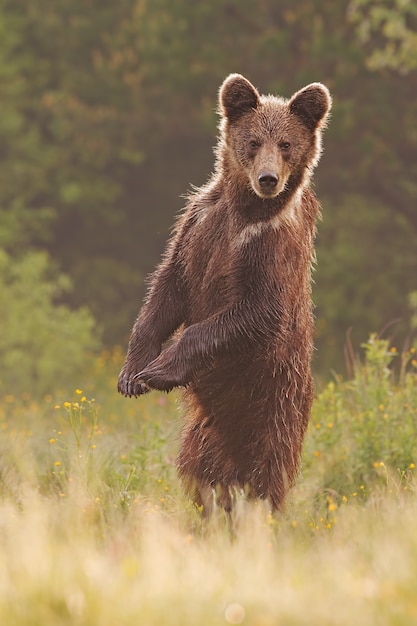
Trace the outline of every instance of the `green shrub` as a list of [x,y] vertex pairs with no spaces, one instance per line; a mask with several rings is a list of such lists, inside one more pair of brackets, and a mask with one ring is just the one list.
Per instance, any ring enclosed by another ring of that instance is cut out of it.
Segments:
[[[372,335],[364,346],[365,356],[363,362],[357,359],[352,380],[330,382],[318,396],[313,406],[312,417],[304,453],[304,473],[314,478],[322,491],[331,490],[341,497],[365,496],[378,484],[389,484],[393,474],[397,474],[405,487],[417,464],[417,356],[414,348],[401,355],[386,341]],[[398,375],[392,367],[393,361],[401,361]]]
[[38,396],[61,388],[84,364],[86,352],[99,346],[93,318],[85,307],[75,311],[62,304],[56,302],[71,290],[69,279],[55,271],[46,253],[42,252],[28,252],[23,258],[16,260],[0,249],[0,393],[7,394],[29,393]]

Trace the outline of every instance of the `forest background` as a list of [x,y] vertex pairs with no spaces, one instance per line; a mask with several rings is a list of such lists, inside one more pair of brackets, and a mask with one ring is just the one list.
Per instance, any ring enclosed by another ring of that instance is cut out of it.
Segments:
[[0,244],[0,390],[11,393],[17,386],[39,394],[64,381],[84,362],[86,350],[125,345],[145,291],[144,280],[158,262],[176,216],[191,185],[202,185],[212,171],[216,129],[217,90],[228,72],[244,73],[262,92],[288,96],[311,81],[326,83],[334,98],[333,116],[324,141],[325,151],[315,177],[315,189],[324,209],[319,229],[314,294],[317,327],[315,373],[326,379],[344,368],[343,348],[348,335],[356,351],[372,330],[408,342],[416,306],[417,271],[417,6],[406,0],[303,1],[283,0],[214,0],[207,4],[181,0],[50,0],[3,0],[0,5]]

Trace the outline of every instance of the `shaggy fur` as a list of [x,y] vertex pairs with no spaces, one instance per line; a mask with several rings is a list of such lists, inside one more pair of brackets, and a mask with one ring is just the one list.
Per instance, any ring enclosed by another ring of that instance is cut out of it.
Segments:
[[[119,377],[118,390],[126,396],[137,396],[152,389],[168,391],[181,386],[189,409],[178,459],[178,470],[192,498],[209,512],[213,493],[226,511],[231,509],[233,491],[243,491],[249,497],[268,498],[273,509],[279,509],[296,476],[313,395],[310,365],[313,348],[313,323],[310,282],[318,203],[308,184],[321,153],[321,135],[332,103],[327,88],[316,82],[296,93],[290,100],[260,94],[244,77],[234,73],[224,81],[219,94],[220,131],[215,171],[208,183],[191,195],[162,261],[152,278],[147,298],[134,326],[125,363]],[[163,343],[177,331],[174,343],[162,350]]]

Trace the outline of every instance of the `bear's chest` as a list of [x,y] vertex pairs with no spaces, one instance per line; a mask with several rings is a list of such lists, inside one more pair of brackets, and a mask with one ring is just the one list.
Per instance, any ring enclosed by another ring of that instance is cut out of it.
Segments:
[[279,307],[293,311],[297,306],[299,298],[305,297],[305,290],[309,275],[310,256],[299,244],[299,234],[283,228],[277,229],[269,224],[261,224],[245,230],[218,210],[196,222],[188,232],[182,246],[182,261],[188,297],[188,323],[195,323],[230,308],[238,302],[256,297],[256,306],[261,306],[261,300],[279,301]]
[[239,260],[233,249],[233,242],[227,222],[213,219],[205,223],[197,224],[189,234],[184,242],[182,253],[184,275],[188,290],[190,316],[193,323],[206,318],[212,314],[231,305],[239,296],[239,281],[238,272]]

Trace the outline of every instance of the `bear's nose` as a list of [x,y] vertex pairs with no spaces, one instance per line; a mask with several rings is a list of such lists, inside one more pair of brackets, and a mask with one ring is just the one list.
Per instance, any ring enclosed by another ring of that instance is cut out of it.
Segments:
[[278,183],[278,178],[276,174],[272,172],[268,171],[261,171],[258,177],[258,181],[262,189],[272,189],[276,187]]

